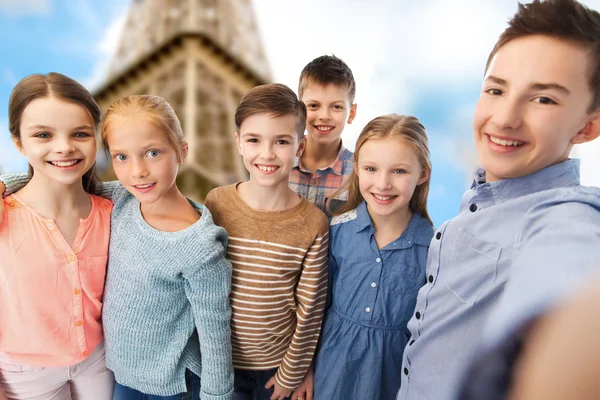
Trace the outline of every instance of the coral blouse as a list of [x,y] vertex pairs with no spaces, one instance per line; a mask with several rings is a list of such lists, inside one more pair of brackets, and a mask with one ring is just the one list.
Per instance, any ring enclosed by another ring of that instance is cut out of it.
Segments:
[[89,356],[102,339],[101,311],[108,252],[112,203],[108,200],[91,195],[92,206],[90,214],[79,222],[79,227],[73,245],[68,244],[52,219],[44,218],[13,194],[3,200],[5,208],[4,217],[0,225],[0,351],[15,361],[37,366],[68,366],[78,363]]

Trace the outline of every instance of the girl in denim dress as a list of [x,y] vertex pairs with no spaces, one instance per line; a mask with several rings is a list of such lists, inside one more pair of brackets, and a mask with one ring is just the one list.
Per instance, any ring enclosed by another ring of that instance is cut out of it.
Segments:
[[394,399],[400,385],[403,350],[410,340],[406,326],[413,313],[418,290],[426,283],[425,269],[428,247],[434,231],[426,207],[431,169],[426,131],[417,118],[392,114],[376,118],[368,123],[358,138],[354,155],[354,170],[348,181],[340,190],[348,190],[349,201],[331,219],[329,266],[330,291],[319,350],[315,360],[314,399]]

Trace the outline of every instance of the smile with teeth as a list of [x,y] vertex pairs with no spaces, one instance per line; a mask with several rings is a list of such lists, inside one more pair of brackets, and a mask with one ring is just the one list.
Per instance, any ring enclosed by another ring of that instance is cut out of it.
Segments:
[[525,143],[523,142],[516,141],[510,140],[505,140],[489,135],[488,135],[490,139],[491,142],[496,144],[499,145],[509,147],[517,147],[521,146]]
[[149,183],[151,184],[136,185],[132,185],[135,187],[139,189],[145,189],[150,187],[156,184],[154,183]]
[[268,172],[266,173],[272,172],[278,169],[279,168],[278,166],[270,165],[264,165],[256,164],[255,166],[260,170],[263,172]]
[[66,160],[64,161],[48,161],[48,163],[58,167],[70,167],[80,162],[82,160]]
[[314,127],[321,132],[328,132],[332,130],[333,130],[334,127],[332,126],[322,125],[318,125]]
[[399,196],[395,195],[393,195],[385,196],[379,195],[372,193],[373,196],[377,199],[383,201],[387,201],[395,198]]

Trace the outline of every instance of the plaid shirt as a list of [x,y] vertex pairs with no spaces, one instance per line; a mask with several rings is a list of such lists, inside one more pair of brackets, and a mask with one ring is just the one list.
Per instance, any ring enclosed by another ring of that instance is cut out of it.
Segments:
[[[314,174],[303,168],[300,157],[297,161],[290,175],[289,187],[296,193],[305,198],[327,214],[326,207],[326,202],[337,189],[345,182],[352,171],[353,167],[353,153],[347,149],[342,145],[335,161],[329,166],[325,168],[316,170]],[[337,195],[334,199],[344,203],[348,198],[348,193],[346,191]]]

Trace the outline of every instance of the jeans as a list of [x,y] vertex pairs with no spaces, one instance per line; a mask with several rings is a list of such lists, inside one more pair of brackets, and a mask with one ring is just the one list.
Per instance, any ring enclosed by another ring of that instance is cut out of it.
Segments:
[[198,400],[200,397],[200,378],[186,369],[186,381],[188,388],[188,392],[167,396],[145,394],[134,389],[116,383],[115,387],[113,400],[184,400],[189,399]]
[[[265,386],[269,379],[274,376],[278,369],[278,368],[264,371],[243,370],[235,369],[233,400],[269,400],[274,391],[274,388],[266,389]],[[288,400],[291,398],[287,397],[284,399]]]

